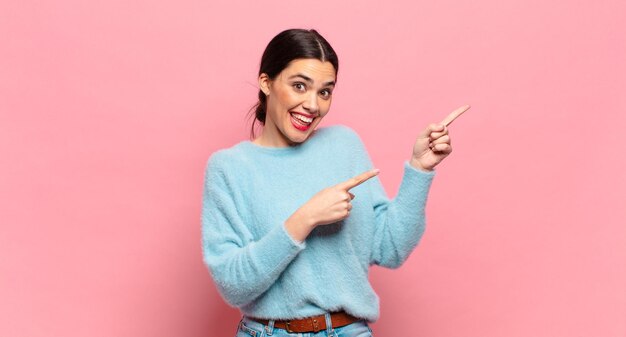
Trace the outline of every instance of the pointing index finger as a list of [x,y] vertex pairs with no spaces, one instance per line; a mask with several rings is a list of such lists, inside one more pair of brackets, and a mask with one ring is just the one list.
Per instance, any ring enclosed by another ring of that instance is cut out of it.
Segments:
[[346,181],[339,184],[340,187],[349,190],[376,176],[381,171],[378,169],[374,169],[367,171],[356,176]]
[[470,108],[470,105],[465,105],[463,106],[458,108],[447,116],[441,123],[447,127],[449,125],[458,117]]

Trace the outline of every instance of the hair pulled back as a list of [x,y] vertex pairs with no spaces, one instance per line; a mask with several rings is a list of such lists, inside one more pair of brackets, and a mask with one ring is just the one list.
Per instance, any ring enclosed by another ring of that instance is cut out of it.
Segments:
[[[335,52],[329,43],[315,29],[288,29],[275,36],[268,44],[262,56],[258,75],[265,73],[272,80],[289,65],[291,61],[304,58],[317,59],[323,62],[329,61],[334,67],[336,76],[338,69],[338,58]],[[259,89],[258,98],[258,102],[251,108],[251,112],[254,111],[254,119],[251,130],[251,138],[254,138],[254,128],[257,121],[264,125],[267,112],[267,96]]]

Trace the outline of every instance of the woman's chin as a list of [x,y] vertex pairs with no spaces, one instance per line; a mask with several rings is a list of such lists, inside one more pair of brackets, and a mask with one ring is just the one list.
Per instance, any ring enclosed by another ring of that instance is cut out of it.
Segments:
[[289,130],[289,132],[286,136],[287,140],[290,145],[296,145],[301,143],[305,141],[308,137],[308,132],[304,132],[294,129],[293,130]]
[[290,137],[289,140],[289,144],[292,146],[299,145],[306,141],[308,137],[299,136],[297,137]]
[[315,123],[311,124],[306,130],[301,130],[293,125],[289,125],[289,129],[287,138],[291,146],[292,145],[297,145],[302,143],[306,141],[315,130],[319,122]]

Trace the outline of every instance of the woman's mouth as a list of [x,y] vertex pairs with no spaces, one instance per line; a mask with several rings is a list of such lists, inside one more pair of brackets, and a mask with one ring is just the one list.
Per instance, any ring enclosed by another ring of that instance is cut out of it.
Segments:
[[298,113],[292,112],[290,112],[292,125],[297,129],[301,131],[307,131],[312,123],[314,119],[313,117],[310,117],[302,115]]

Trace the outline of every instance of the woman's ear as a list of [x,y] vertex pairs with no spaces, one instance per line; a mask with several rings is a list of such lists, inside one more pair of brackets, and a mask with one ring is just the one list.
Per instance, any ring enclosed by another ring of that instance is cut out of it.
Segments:
[[269,96],[270,92],[270,82],[271,82],[268,75],[265,73],[260,74],[258,79],[259,83],[259,87],[262,92],[267,96]]

